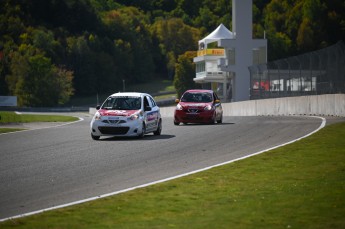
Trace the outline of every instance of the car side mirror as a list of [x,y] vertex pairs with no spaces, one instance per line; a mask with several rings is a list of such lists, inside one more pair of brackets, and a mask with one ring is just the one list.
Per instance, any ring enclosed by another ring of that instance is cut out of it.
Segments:
[[100,105],[97,105],[96,108],[96,110],[99,110],[100,109]]
[[144,110],[147,111],[151,111],[153,109],[149,106],[145,106]]
[[181,101],[179,99],[175,99],[175,103],[179,103]]

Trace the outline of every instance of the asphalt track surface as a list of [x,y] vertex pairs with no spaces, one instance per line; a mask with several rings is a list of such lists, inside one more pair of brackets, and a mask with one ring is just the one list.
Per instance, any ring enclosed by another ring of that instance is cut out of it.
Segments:
[[0,220],[11,217],[101,195],[164,179],[193,171],[258,152],[293,140],[302,137],[318,128],[321,124],[322,120],[318,118],[308,117],[223,117],[223,124],[207,125],[184,125],[174,126],[172,118],[163,118],[163,128],[161,136],[147,135],[142,139],[120,138],[102,138],[98,141],[91,140],[89,126],[91,118],[85,114],[84,120],[67,125],[0,135]]

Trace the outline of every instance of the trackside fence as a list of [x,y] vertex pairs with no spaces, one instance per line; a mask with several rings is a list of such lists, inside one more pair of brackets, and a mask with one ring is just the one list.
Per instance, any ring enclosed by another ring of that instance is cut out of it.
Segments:
[[250,89],[250,100],[273,98],[299,96],[313,95],[332,94],[345,93],[345,45],[343,41],[339,41],[338,43],[329,47],[316,51],[275,61],[249,67],[251,84]]

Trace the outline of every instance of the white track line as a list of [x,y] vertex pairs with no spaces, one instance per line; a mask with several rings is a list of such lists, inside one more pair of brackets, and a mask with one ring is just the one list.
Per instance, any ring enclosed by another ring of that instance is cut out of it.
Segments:
[[306,135],[296,139],[283,144],[266,149],[252,154],[248,155],[222,163],[207,167],[197,170],[186,173],[171,177],[156,181],[129,188],[110,193],[97,196],[73,202],[44,209],[31,212],[10,217],[2,219],[0,219],[0,222],[12,219],[28,216],[40,213],[47,211],[53,210],[70,206],[90,201],[96,200],[102,198],[111,196],[130,191],[141,188],[168,181],[175,179],[193,174],[207,170],[217,167],[235,162],[241,160],[260,154],[286,145],[293,143],[309,136],[317,132],[321,129],[325,127],[326,123],[326,119],[322,117],[314,116],[309,117],[320,118],[322,121],[321,125],[317,129]]

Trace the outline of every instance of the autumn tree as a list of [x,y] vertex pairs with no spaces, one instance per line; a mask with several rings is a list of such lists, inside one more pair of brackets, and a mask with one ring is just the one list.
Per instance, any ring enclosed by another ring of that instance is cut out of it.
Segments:
[[11,74],[6,77],[11,93],[18,97],[18,105],[21,106],[40,107],[47,106],[55,106],[59,104],[63,104],[68,101],[73,92],[72,82],[73,76],[73,72],[60,68],[59,68],[52,64],[50,59],[44,56],[40,51],[29,45],[21,45],[18,51],[12,52],[11,69]]
[[103,20],[107,27],[108,36],[113,39],[116,51],[114,57],[116,64],[120,70],[121,78],[126,80],[127,82],[138,83],[145,82],[152,78],[155,68],[153,61],[153,49],[151,35],[149,31],[149,18],[141,11],[134,7],[125,7],[118,9],[107,12],[103,17]]
[[159,42],[160,54],[165,58],[156,60],[157,65],[162,65],[166,66],[167,75],[171,79],[175,70],[175,65],[177,57],[187,51],[197,50],[197,45],[200,38],[200,31],[193,27],[189,26],[184,23],[182,19],[173,18],[168,20],[162,19],[157,21],[152,25],[151,30],[153,37]]
[[177,93],[178,98],[180,98],[184,92],[188,89],[196,88],[200,87],[192,80],[195,76],[195,65],[193,62],[193,57],[197,56],[195,51],[193,52],[187,52],[183,54],[178,57],[178,62],[175,66],[175,74],[173,83]]

